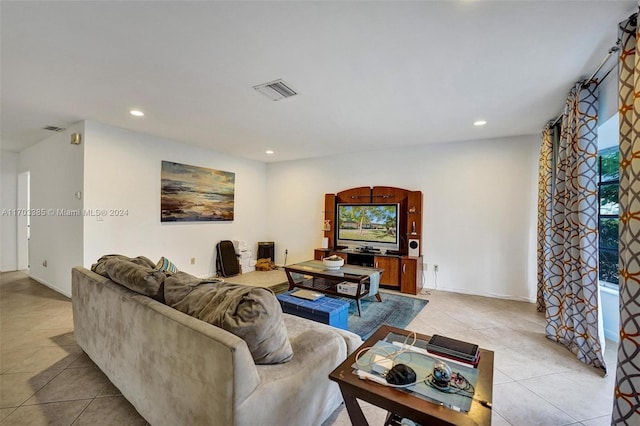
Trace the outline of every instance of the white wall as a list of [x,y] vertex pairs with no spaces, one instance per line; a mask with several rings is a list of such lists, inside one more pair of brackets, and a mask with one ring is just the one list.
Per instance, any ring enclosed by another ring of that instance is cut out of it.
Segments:
[[[88,267],[104,254],[117,253],[132,256],[144,255],[154,261],[165,255],[181,270],[202,277],[215,274],[215,244],[221,240],[245,240],[255,254],[257,243],[267,236],[267,224],[265,207],[269,202],[266,192],[266,164],[240,159],[174,141],[122,129],[95,122],[87,121],[85,125],[85,209],[126,209],[129,215],[120,217],[106,217],[102,222],[91,216],[84,217],[84,265]],[[227,171],[235,173],[235,216],[232,222],[174,223],[160,223],[160,200],[161,164],[163,160]],[[197,258],[194,265],[189,264],[192,257]]]
[[[46,215],[31,215],[31,238],[29,244],[30,276],[35,279],[67,296],[71,296],[71,267],[82,264],[83,221],[81,216],[71,216],[60,214],[57,210],[82,210],[83,202],[75,197],[75,193],[83,188],[83,168],[84,145],[70,145],[70,133],[83,132],[83,123],[78,123],[21,152],[19,156],[19,173],[30,171],[30,210],[44,210]],[[47,266],[43,264],[46,260]]]
[[5,211],[7,209],[17,209],[17,174],[19,157],[17,153],[10,152],[2,150],[0,154],[1,168],[1,184],[0,212],[2,210],[0,232],[0,250],[1,254],[0,259],[0,271],[13,271],[17,269],[17,247],[16,243],[17,233],[17,216]]
[[439,144],[345,155],[340,154],[318,159],[268,164],[268,179],[269,238],[276,242],[276,263],[282,260],[285,248],[289,250],[288,263],[312,258],[313,249],[321,245],[324,194],[338,192],[352,187],[384,185],[422,191],[424,199],[422,248],[427,269],[426,286],[434,286],[433,264],[439,264],[438,289],[521,300],[534,301],[536,292],[536,236],[537,168],[540,140],[538,135],[498,139]]
[[619,324],[620,318],[619,292],[617,288],[606,287],[601,285],[599,288],[600,292],[600,306],[603,323],[604,335],[607,339],[617,342],[619,341],[619,336],[620,328]]
[[[598,120],[600,124],[604,122],[618,112],[619,91],[618,88],[618,65],[612,57],[605,68],[613,65],[613,68],[609,74],[602,83],[598,86]],[[613,55],[617,57],[619,55]]]

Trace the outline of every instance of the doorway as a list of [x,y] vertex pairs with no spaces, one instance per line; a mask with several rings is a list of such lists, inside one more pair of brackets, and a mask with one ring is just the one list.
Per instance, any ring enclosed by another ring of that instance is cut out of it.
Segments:
[[[29,251],[30,229],[30,214],[17,215],[17,254],[18,270],[25,270],[29,269]],[[29,212],[30,206],[30,173],[29,171],[18,174],[17,203],[17,208],[22,211]]]

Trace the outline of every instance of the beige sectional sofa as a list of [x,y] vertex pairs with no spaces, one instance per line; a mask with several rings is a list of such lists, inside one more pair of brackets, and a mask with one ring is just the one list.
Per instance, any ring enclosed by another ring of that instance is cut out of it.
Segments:
[[76,342],[151,425],[319,425],[338,407],[342,400],[338,387],[327,378],[328,374],[363,342],[355,334],[284,313],[284,321],[294,355],[290,362],[270,365],[256,365],[244,340],[231,333],[180,312],[154,299],[134,292],[85,268],[77,267],[72,270],[72,299]]

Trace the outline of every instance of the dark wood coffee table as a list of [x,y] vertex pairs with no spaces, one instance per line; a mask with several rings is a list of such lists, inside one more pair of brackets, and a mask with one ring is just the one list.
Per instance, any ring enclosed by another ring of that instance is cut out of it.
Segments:
[[[338,383],[352,424],[356,426],[367,426],[368,423],[356,399],[361,399],[402,417],[410,419],[422,425],[491,425],[491,408],[487,404],[483,405],[479,401],[492,402],[493,369],[494,353],[488,350],[481,349],[480,361],[478,365],[478,379],[475,389],[474,399],[468,413],[460,412],[402,391],[366,380],[360,379],[354,372],[353,366],[358,349],[350,356],[329,375],[330,379]],[[368,339],[364,343],[360,348],[373,346],[377,342],[383,340],[391,332],[407,336],[411,331],[383,325]],[[418,339],[427,342],[431,336],[417,334]]]
[[[320,261],[310,260],[284,267],[289,284],[289,290],[296,288],[300,288],[307,289],[330,295],[354,299],[356,300],[358,311],[358,315],[361,316],[361,298],[366,297],[369,293],[370,283],[372,274],[383,273],[385,269],[367,267],[352,265],[346,265],[338,269],[330,270]],[[341,293],[337,288],[339,284],[345,282],[357,285],[356,290],[353,294]],[[379,291],[375,293],[378,303],[382,301]]]

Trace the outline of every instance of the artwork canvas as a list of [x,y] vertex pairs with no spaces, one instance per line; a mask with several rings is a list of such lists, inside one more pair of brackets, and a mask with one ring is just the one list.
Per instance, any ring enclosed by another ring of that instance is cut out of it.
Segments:
[[161,176],[161,222],[209,221],[232,221],[234,217],[234,199],[235,173],[165,161],[162,161]]

